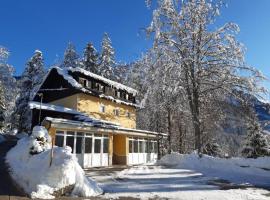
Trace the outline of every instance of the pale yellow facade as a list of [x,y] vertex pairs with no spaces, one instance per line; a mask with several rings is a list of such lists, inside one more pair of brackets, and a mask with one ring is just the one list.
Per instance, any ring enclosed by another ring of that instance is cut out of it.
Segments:
[[71,108],[80,112],[85,113],[92,117],[116,123],[125,128],[129,128],[136,129],[136,109],[134,106],[130,106],[114,102],[113,101],[81,93],[67,97],[49,103],[53,104],[66,107]]
[[69,108],[76,110],[77,110],[78,106],[77,107],[78,103],[78,94],[74,94],[76,95],[73,95],[60,99],[50,102],[50,103],[54,105],[61,106]]

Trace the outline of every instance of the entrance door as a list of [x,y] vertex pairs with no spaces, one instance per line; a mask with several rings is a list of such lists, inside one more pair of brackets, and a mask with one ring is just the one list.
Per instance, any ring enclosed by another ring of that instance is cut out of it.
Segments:
[[93,145],[92,134],[90,135],[91,134],[86,134],[84,139],[85,141],[84,140],[85,145],[84,150],[84,167],[87,168],[91,167],[92,165],[92,149]]
[[102,166],[108,166],[109,164],[109,156],[108,152],[109,148],[109,140],[108,136],[104,135],[103,135],[102,150],[103,150],[102,153]]
[[101,147],[102,137],[98,136],[100,135],[95,135],[94,138],[94,151],[92,155],[93,155],[92,162],[92,166],[94,167],[98,166],[102,166],[102,153],[101,149],[102,151]]

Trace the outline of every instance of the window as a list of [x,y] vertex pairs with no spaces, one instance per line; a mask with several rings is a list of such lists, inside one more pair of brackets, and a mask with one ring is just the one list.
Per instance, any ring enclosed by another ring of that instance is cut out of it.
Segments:
[[100,84],[99,85],[99,90],[100,92],[104,92],[104,86]]
[[138,153],[138,140],[135,139],[133,143],[134,147],[134,153]]
[[129,100],[129,94],[126,94],[126,100]]
[[74,150],[74,136],[67,136],[66,141],[66,146],[67,146],[71,147],[72,151],[73,154]]
[[62,135],[56,135],[55,140],[55,145],[61,147],[63,147],[64,143],[64,136]]
[[92,153],[92,138],[88,137],[86,137],[85,140],[85,153]]
[[101,139],[95,139],[94,148],[94,153],[101,153]]
[[91,89],[92,87],[92,82],[91,81],[87,81],[87,87]]
[[88,81],[87,80],[83,78],[79,78],[79,82],[82,86],[87,87],[88,87]]
[[121,92],[119,91],[117,91],[117,97],[120,98],[121,96]]
[[115,116],[119,116],[120,112],[118,108],[116,109],[114,109],[114,114]]
[[129,139],[129,153],[133,153],[133,140]]
[[81,154],[82,152],[82,137],[77,137],[76,140],[76,154]]
[[108,153],[108,149],[109,145],[108,147],[109,141],[109,139],[108,138],[104,138],[103,141],[103,153]]
[[139,141],[139,153],[143,153],[143,141]]
[[100,107],[100,112],[105,113],[105,105],[101,104]]
[[158,149],[157,142],[154,142],[154,153],[157,153],[158,151]]
[[129,118],[130,120],[131,116],[131,113],[127,111],[126,114],[127,118]]

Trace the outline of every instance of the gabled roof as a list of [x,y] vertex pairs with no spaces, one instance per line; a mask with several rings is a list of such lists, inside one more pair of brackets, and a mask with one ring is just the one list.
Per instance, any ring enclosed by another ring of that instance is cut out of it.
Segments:
[[[44,82],[53,70],[55,70],[59,76],[60,76],[70,84],[70,86],[84,93],[89,94],[97,95],[96,93],[85,87],[78,82],[71,74],[77,72],[82,74],[87,77],[97,80],[114,88],[122,90],[134,95],[135,96],[138,92],[134,89],[124,85],[108,79],[93,73],[87,71],[83,69],[78,67],[74,68],[70,68],[64,69],[57,66],[53,66],[49,71],[41,84],[39,89],[37,91],[43,90],[45,91],[47,89],[41,89],[42,86]],[[128,106],[140,107],[139,105],[134,103],[128,102],[114,98],[114,97],[103,94],[99,94],[98,96],[101,98],[107,99],[115,102],[121,104],[130,105]],[[36,93],[33,98],[34,100],[37,93]]]
[[69,68],[66,70],[73,72],[78,72],[85,75],[85,76],[90,77],[96,80],[98,80],[108,85],[117,89],[123,90],[129,93],[134,95],[134,96],[138,94],[138,91],[130,87],[126,86],[122,84],[111,80],[104,77],[90,72],[82,68],[77,67],[75,68]]

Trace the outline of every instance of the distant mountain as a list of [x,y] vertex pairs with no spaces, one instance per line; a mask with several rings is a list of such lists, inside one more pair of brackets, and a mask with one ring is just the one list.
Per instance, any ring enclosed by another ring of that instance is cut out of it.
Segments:
[[[269,121],[270,123],[270,104],[268,103],[263,102],[259,100],[256,98],[254,98],[253,103],[255,109],[257,114],[258,119],[263,123],[264,122]],[[270,132],[270,125],[269,125],[265,127],[265,131],[266,130]]]

